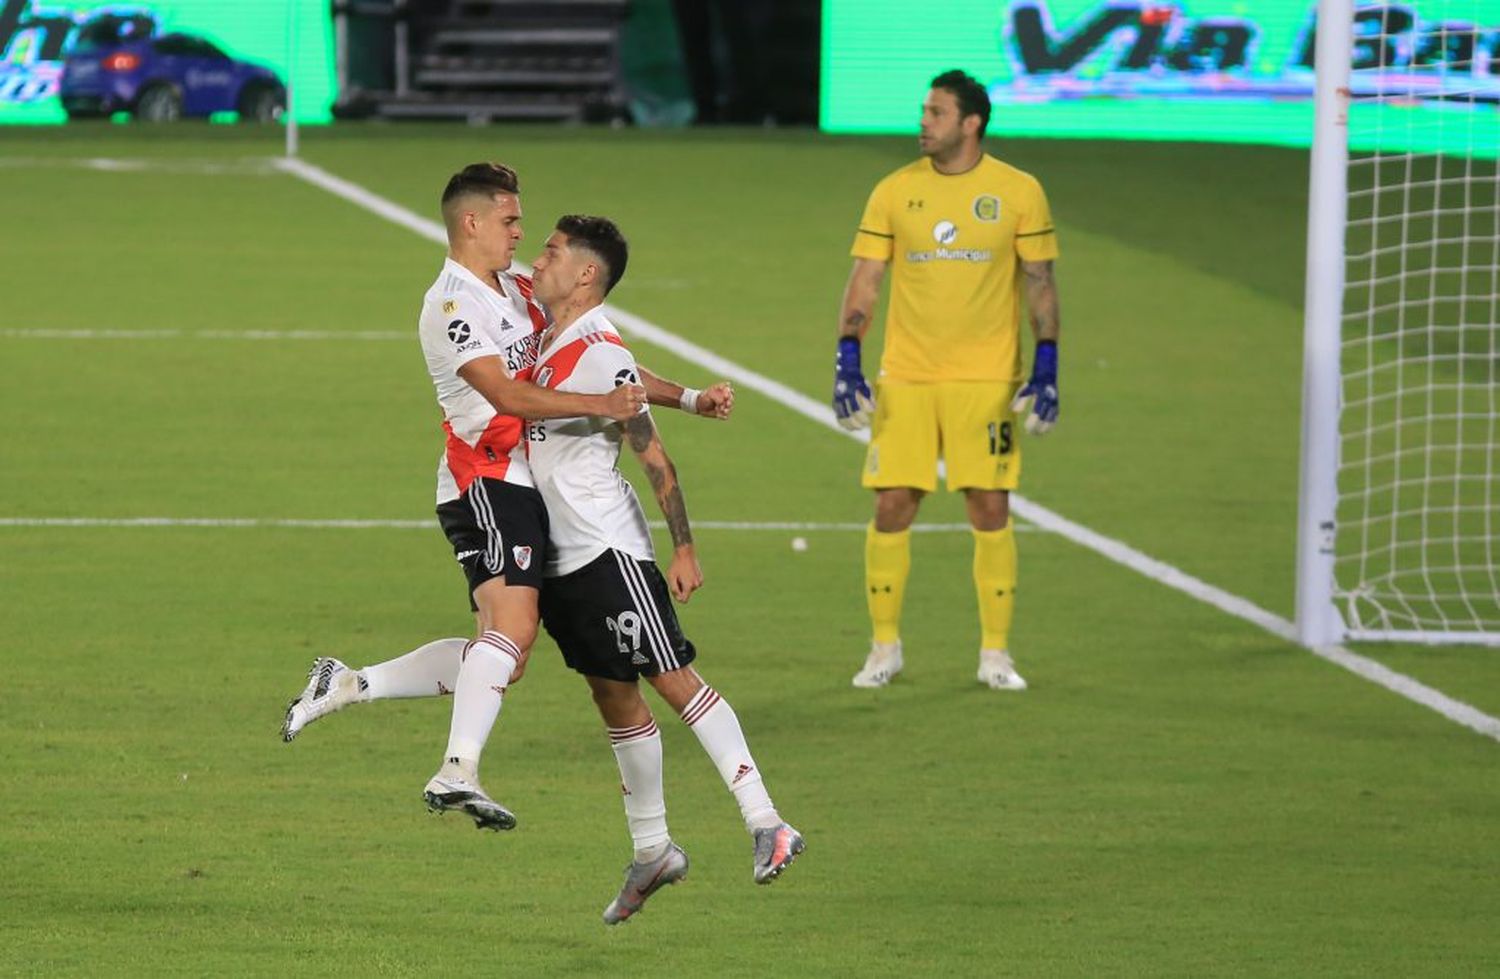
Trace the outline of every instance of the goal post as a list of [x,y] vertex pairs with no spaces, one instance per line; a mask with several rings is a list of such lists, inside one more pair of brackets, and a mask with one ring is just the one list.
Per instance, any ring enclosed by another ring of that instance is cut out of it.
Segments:
[[1319,0],[1317,16],[1314,141],[1311,155],[1304,319],[1304,352],[1297,548],[1296,619],[1299,641],[1308,646],[1330,645],[1344,639],[1344,629],[1333,598],[1336,527],[1341,343],[1347,189],[1349,78],[1351,63],[1354,0]]
[[1426,0],[1399,6],[1343,0],[1319,0],[1316,24],[1316,113],[1310,180],[1295,618],[1299,641],[1313,647],[1351,639],[1500,645],[1500,309],[1500,181],[1494,160],[1500,148],[1500,3],[1495,0]]

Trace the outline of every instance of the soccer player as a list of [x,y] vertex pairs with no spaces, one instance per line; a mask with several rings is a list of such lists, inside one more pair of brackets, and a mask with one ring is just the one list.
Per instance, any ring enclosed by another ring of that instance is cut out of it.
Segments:
[[374,697],[411,695],[413,688],[454,694],[454,705],[444,762],[423,791],[430,809],[465,811],[481,828],[510,829],[515,816],[485,793],[476,775],[481,753],[499,713],[506,686],[521,679],[538,626],[538,596],[547,547],[547,513],[525,460],[524,419],[594,415],[618,419],[634,417],[648,393],[634,383],[601,395],[554,392],[529,383],[547,317],[532,295],[530,279],[509,270],[522,233],[518,177],[501,164],[482,163],[468,166],[448,180],[441,205],[449,243],[448,257],[423,303],[418,332],[444,418],[446,447],[437,472],[437,516],[467,579],[479,632],[475,640],[440,639],[392,662],[357,673],[330,657],[315,661],[307,687],[288,707],[281,735],[289,742],[306,724],[349,703]]
[[[1026,432],[1042,436],[1057,421],[1059,309],[1052,265],[1059,252],[1046,198],[1037,179],[983,152],[981,142],[991,113],[984,86],[959,70],[934,77],[922,107],[919,143],[922,158],[882,178],[870,195],[851,250],[854,262],[841,305],[833,407],[840,422],[852,430],[874,424],[861,481],[875,492],[875,513],[865,541],[866,592],[873,631],[872,648],[852,684],[864,688],[884,687],[903,667],[899,617],[910,564],[910,529],[924,495],[936,489],[936,463],[943,458],[949,491],[963,490],[974,539],[973,573],[981,626],[978,680],[993,689],[1017,691],[1027,688],[1007,649],[1017,576],[1016,546],[1009,513],[1009,493],[1018,483],[1022,462],[1015,415],[1030,408]],[[884,347],[874,397],[862,374],[860,343],[870,324],[886,269],[893,268]],[[1033,371],[1023,387],[1019,327],[1023,294],[1035,339]]]
[[[686,876],[689,858],[668,833],[662,778],[662,747],[659,731],[637,682],[644,677],[692,729],[736,800],[753,842],[753,880],[763,884],[774,880],[804,848],[802,835],[781,819],[765,787],[733,709],[693,668],[696,650],[683,634],[668,594],[684,602],[703,582],[678,477],[646,409],[620,425],[593,416],[543,420],[528,427],[530,461],[549,513],[551,542],[541,603],[542,621],[569,665],[586,679],[611,741],[621,777],[625,811],[635,850],[618,897],[603,911],[606,924],[629,919],[656,890]],[[556,321],[545,335],[534,373],[534,382],[556,392],[596,394],[636,382],[636,361],[600,307],[625,272],[629,248],[616,226],[606,218],[575,216],[561,218],[534,265],[534,288]],[[665,580],[655,563],[652,543],[638,498],[616,466],[622,439],[636,452],[667,522],[674,549]]]

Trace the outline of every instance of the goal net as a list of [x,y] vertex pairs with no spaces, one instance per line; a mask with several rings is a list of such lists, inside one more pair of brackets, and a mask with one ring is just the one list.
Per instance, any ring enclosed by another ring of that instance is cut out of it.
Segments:
[[1330,550],[1332,621],[1339,638],[1500,644],[1500,336],[1500,184],[1495,159],[1500,146],[1500,0],[1422,0],[1407,4],[1324,2],[1323,8],[1343,6],[1350,21],[1350,60],[1341,99],[1348,114],[1343,178],[1342,281],[1337,310],[1337,354],[1325,368],[1338,371],[1335,413],[1320,424],[1336,426],[1332,528],[1324,526],[1322,544]]

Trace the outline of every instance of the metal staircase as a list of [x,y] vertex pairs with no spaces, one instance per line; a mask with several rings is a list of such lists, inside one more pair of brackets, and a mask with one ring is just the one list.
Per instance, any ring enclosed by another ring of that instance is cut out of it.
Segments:
[[[589,121],[620,120],[626,113],[619,43],[629,0],[334,0],[336,61],[340,94],[336,116],[399,119],[463,119],[477,123],[501,120]],[[387,55],[371,57],[372,48]]]

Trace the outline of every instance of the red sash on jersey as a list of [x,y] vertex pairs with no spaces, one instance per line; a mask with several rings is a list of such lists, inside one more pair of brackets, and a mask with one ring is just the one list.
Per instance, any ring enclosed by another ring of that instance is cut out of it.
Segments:
[[[533,298],[533,283],[530,277],[514,273],[513,278],[522,297],[533,328],[533,337],[541,334],[548,327],[546,315]],[[513,374],[517,380],[530,381],[534,375],[535,365],[534,363]]]
[[588,348],[599,343],[611,343],[624,348],[625,342],[616,334],[603,332],[592,332],[570,342],[547,358],[544,362],[539,362],[535,368],[536,382],[542,386],[555,389],[571,375],[583,355]]
[[523,423],[517,416],[497,414],[491,419],[475,445],[471,446],[461,438],[454,434],[450,423],[445,420],[442,425],[446,435],[446,463],[461,493],[465,492],[470,484],[480,476],[503,480],[511,464],[511,452],[522,439]]
[[[518,416],[497,413],[489,422],[473,447],[454,434],[450,424],[445,421],[443,427],[447,437],[446,446],[447,464],[461,494],[479,476],[503,480],[511,464],[511,453],[523,439],[524,423]],[[531,277],[515,274],[513,278],[525,304],[533,329],[533,337],[547,328],[546,316],[533,298],[533,285]],[[514,373],[515,380],[530,381],[535,370],[535,362]]]
[[533,283],[531,277],[515,273],[514,279],[523,298],[535,332],[541,332],[546,329],[547,323],[545,315],[538,304],[533,300]]

